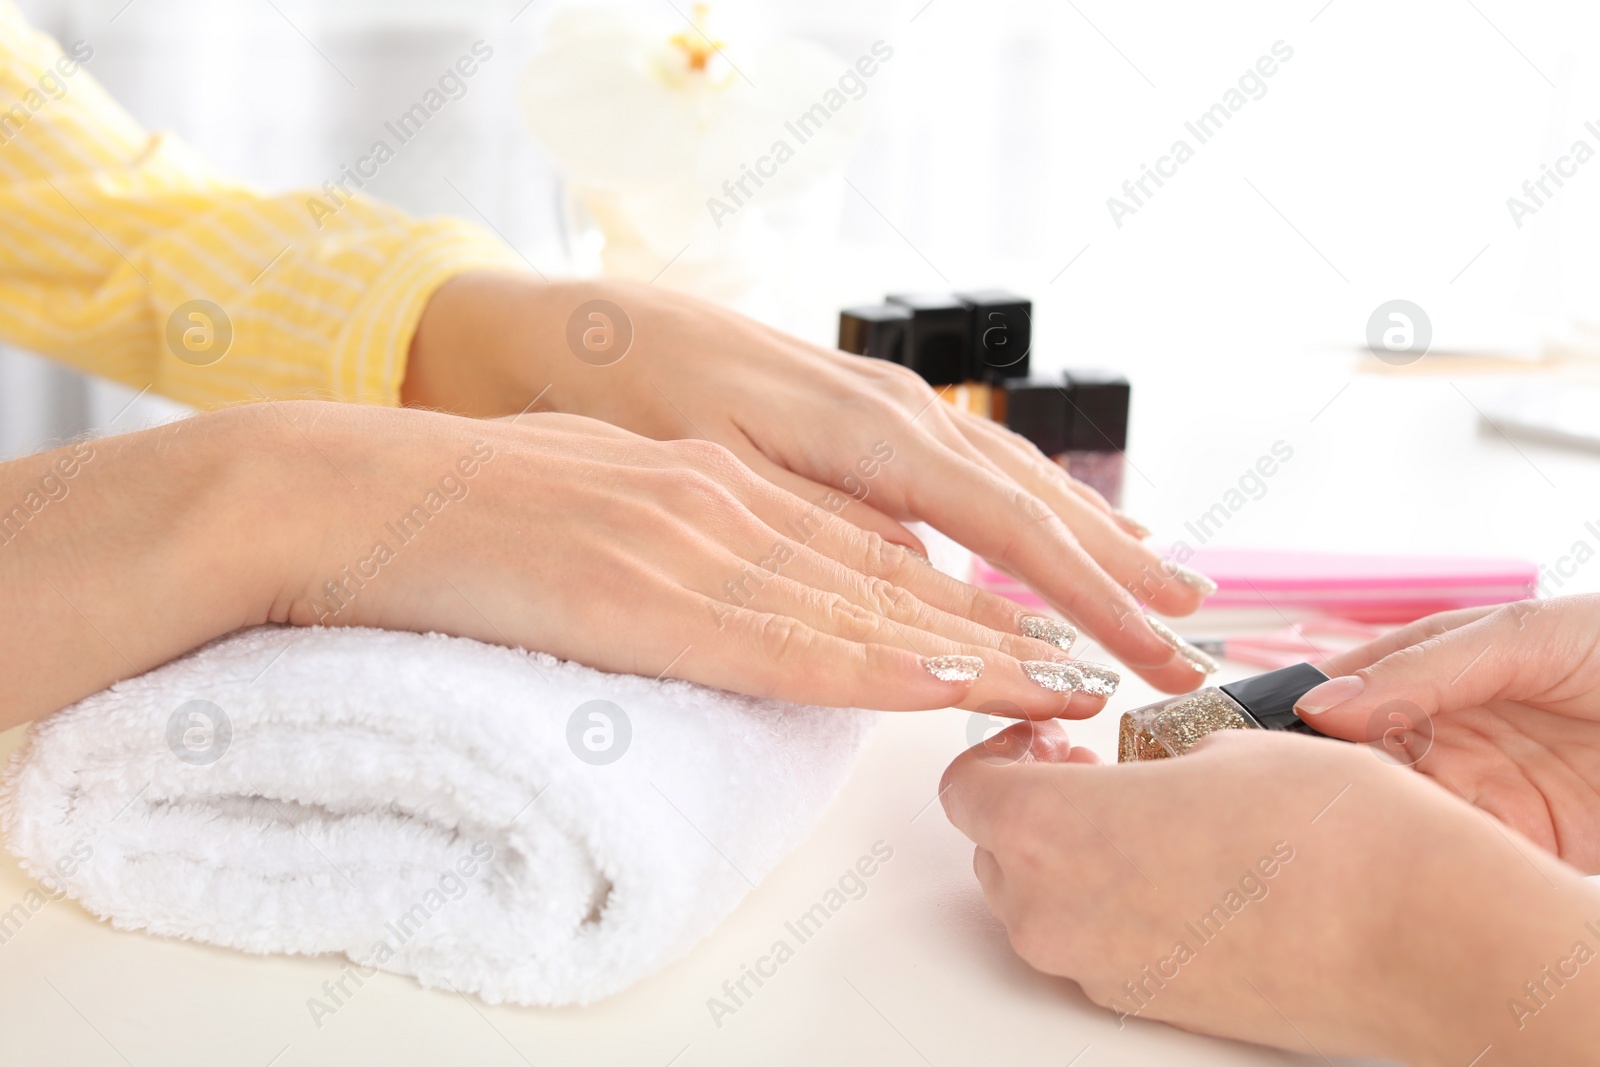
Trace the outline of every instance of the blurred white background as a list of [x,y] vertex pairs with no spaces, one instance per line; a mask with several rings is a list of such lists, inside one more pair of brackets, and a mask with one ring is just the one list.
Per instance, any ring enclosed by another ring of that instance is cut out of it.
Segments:
[[[1584,322],[1600,320],[1600,159],[1585,166],[1520,230],[1505,203],[1579,137],[1600,149],[1600,12],[1577,2],[1311,0],[1204,5],[1073,0],[723,0],[711,9],[733,63],[756,35],[807,37],[852,60],[880,38],[896,49],[868,92],[869,134],[829,190],[843,210],[818,216],[833,232],[820,257],[789,265],[802,282],[771,294],[759,312],[818,341],[831,341],[837,308],[899,290],[1001,284],[1035,297],[1037,365],[1097,364],[1123,369],[1135,382],[1129,505],[1159,527],[1205,510],[1275,439],[1290,441],[1299,460],[1222,535],[1227,542],[1516,554],[1548,562],[1578,537],[1600,461],[1481,434],[1475,411],[1504,381],[1476,375],[1361,375],[1353,353],[1377,304],[1404,297],[1431,315],[1435,347],[1534,355],[1551,340],[1584,344]],[[224,170],[267,188],[322,185],[478,37],[494,46],[495,58],[368,190],[420,213],[455,213],[491,224],[548,273],[565,270],[559,176],[524,126],[513,91],[555,6],[545,0],[344,0],[21,0],[36,26],[96,48],[89,68],[144,124],[177,132]],[[115,416],[133,391],[83,381],[19,353],[0,361],[0,452],[9,456]],[[1105,204],[1178,138],[1279,40],[1294,52],[1253,99],[1120,229]],[[689,4],[656,0],[628,8],[670,32],[682,30]],[[117,422],[120,430],[172,410],[147,397]]]

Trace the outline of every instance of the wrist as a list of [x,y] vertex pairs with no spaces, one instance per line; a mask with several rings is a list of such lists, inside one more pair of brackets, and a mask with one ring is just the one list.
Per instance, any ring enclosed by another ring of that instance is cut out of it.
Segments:
[[449,280],[435,292],[424,310],[411,344],[400,400],[406,406],[432,408],[471,417],[488,418],[517,414],[547,387],[558,397],[566,391],[552,386],[556,379],[571,369],[564,366],[566,318],[574,306],[605,285],[597,282],[543,282],[528,273],[483,270],[463,273]]
[[43,715],[127,677],[151,669],[225,632],[265,619],[268,602],[262,595],[263,521],[248,513],[256,496],[248,470],[259,447],[240,437],[245,423],[260,421],[258,412],[243,408],[195,417],[150,430],[76,444],[7,465],[0,479],[9,494],[26,500],[34,486],[47,486],[52,502],[0,550],[0,585],[14,602],[30,604],[31,611],[13,613],[0,624],[0,671],[16,681],[0,727]]

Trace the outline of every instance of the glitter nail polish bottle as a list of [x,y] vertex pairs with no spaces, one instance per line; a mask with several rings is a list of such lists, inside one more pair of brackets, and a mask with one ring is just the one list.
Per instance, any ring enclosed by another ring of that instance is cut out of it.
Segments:
[[1207,734],[1226,729],[1263,729],[1298,732],[1322,737],[1294,713],[1293,706],[1305,693],[1329,678],[1321,671],[1305,662],[1220,686],[1203,688],[1192,693],[1171,697],[1124,714],[1119,729],[1118,762],[1135,762],[1182,756]]

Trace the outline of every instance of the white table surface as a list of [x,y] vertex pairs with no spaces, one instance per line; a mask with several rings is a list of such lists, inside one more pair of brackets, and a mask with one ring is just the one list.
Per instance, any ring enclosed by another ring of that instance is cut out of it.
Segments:
[[[318,1029],[305,1002],[340,971],[341,959],[263,958],[110,930],[67,901],[49,904],[0,950],[0,1063],[68,1065],[539,1064],[709,1065],[714,1064],[850,1064],[1187,1065],[1323,1062],[1305,1057],[1186,1034],[1160,1024],[1136,1021],[1119,1031],[1115,1018],[1090,1004],[1073,983],[1039,976],[1017,960],[983,903],[970,869],[970,846],[931,803],[940,771],[966,743],[966,713],[886,715],[851,781],[812,835],[714,934],[684,959],[625,993],[583,1011],[492,1008],[385,974],[371,981]],[[1218,542],[1306,547],[1519,555],[1550,562],[1585,535],[1583,521],[1600,517],[1600,458],[1502,440],[1480,431],[1466,394],[1494,387],[1487,379],[1383,379],[1353,374],[1349,358],[1331,356],[1206,384],[1202,375],[1136,394],[1137,428],[1129,506],[1162,531],[1205,509],[1275,438],[1293,440],[1297,457]],[[736,1015],[715,1027],[705,1002],[760,953],[851,864],[880,839],[894,847],[894,859]],[[1131,680],[1101,718],[1071,727],[1077,737],[1113,759],[1115,713],[1146,701],[1151,691]],[[31,885],[8,857],[0,861],[0,910],[19,900]],[[1580,571],[1563,591],[1600,587],[1599,561]],[[1228,622],[1212,618],[1184,625],[1187,632],[1213,631]],[[1250,413],[1218,417],[1234,401]],[[15,730],[0,740],[8,751],[22,736]]]

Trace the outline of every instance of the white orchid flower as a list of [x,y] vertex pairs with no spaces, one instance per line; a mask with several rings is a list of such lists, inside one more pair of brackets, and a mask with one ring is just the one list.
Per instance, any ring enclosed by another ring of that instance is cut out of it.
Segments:
[[693,26],[660,17],[589,8],[568,10],[552,20],[546,32],[547,47],[522,78],[520,96],[530,128],[566,173],[576,198],[607,235],[607,271],[631,275],[654,270],[680,254],[687,261],[726,258],[761,211],[804,193],[839,169],[862,136],[867,115],[860,101],[869,83],[849,62],[810,42],[790,41],[736,47],[712,37],[704,4],[696,6]]

